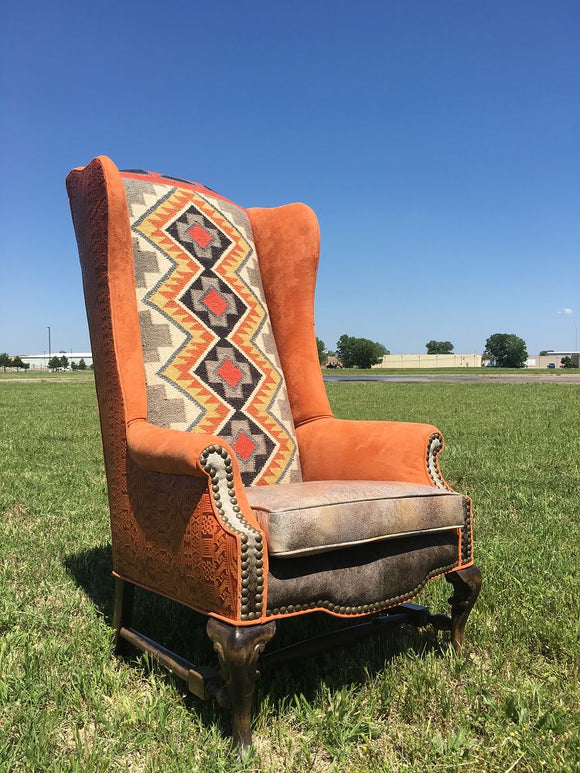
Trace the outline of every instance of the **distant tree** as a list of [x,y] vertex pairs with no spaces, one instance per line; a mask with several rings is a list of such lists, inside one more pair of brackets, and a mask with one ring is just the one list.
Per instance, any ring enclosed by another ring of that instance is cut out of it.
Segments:
[[552,352],[555,350],[542,350],[539,352],[539,356],[547,356]]
[[24,363],[20,356],[15,356],[17,357],[12,358],[12,367],[14,367],[18,370],[22,369],[26,371],[29,367],[29,363]]
[[1,353],[0,356],[0,367],[3,367],[4,372],[6,372],[6,368],[8,367],[12,367],[12,358],[6,353]]
[[450,341],[443,341],[431,340],[426,343],[427,354],[449,354],[453,352],[454,346]]
[[67,357],[63,354],[60,358],[60,366],[63,370],[64,369],[68,368],[69,364],[69,361]]
[[561,363],[561,367],[566,368],[573,368],[574,366],[572,359],[570,356],[564,356],[563,358],[562,356],[560,363]]
[[483,354],[484,358],[490,359],[495,367],[512,368],[519,368],[523,367],[528,356],[525,340],[513,334],[499,333],[495,333],[486,340],[484,352]]
[[316,337],[316,341],[317,345],[319,361],[321,365],[325,364],[327,356],[326,349],[324,342],[320,338]]
[[87,368],[85,360],[82,358],[81,358],[78,364],[78,369],[83,371]]
[[343,365],[348,368],[356,367],[361,368],[369,368],[373,365],[378,364],[384,355],[389,353],[384,345],[365,338],[359,338],[342,335],[337,343],[336,350],[336,355]]
[[48,362],[48,368],[53,371],[54,371],[58,370],[61,366],[61,360],[62,359],[57,356],[53,356]]
[[78,366],[76,362],[74,361],[73,360],[70,364],[71,369],[74,371],[76,371],[78,368]]

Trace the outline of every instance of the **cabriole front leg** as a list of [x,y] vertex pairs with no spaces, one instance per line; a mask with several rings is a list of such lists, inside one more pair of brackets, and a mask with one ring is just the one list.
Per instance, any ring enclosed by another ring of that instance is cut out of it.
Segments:
[[273,621],[262,625],[238,627],[211,618],[207,624],[207,634],[213,643],[219,659],[223,677],[230,699],[232,715],[232,734],[234,743],[239,747],[242,757],[246,755],[251,745],[251,728],[252,706],[255,683],[259,673],[257,666],[258,658],[268,642],[275,634],[276,626]]
[[481,572],[477,566],[473,565],[465,569],[461,569],[446,575],[446,580],[452,584],[454,592],[449,601],[451,605],[451,641],[456,653],[461,655],[466,622],[481,589],[482,577]]
[[115,596],[113,618],[112,626],[114,630],[114,651],[117,656],[123,656],[127,654],[128,644],[120,635],[120,629],[123,627],[130,627],[133,608],[135,585],[116,577],[115,580]]

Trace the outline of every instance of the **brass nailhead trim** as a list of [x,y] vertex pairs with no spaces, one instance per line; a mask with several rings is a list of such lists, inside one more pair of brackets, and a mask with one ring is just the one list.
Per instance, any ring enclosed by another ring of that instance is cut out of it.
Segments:
[[[240,537],[242,558],[241,587],[241,615],[242,619],[252,620],[258,618],[262,611],[263,585],[264,581],[263,576],[262,544],[263,540],[261,533],[247,522],[243,516],[235,494],[235,489],[232,460],[226,449],[220,446],[212,445],[202,451],[200,455],[201,465],[210,478],[213,497],[218,514],[232,531]],[[224,460],[225,480],[229,502],[231,509],[242,523],[242,528],[232,522],[227,514],[225,506],[222,502],[218,472],[218,468],[209,461],[209,456],[213,453],[217,453]],[[250,562],[251,557],[256,559],[252,562],[256,579],[256,589],[253,606],[256,611],[249,611],[249,596]],[[248,533],[254,538],[253,551],[250,552]]]
[[[442,488],[449,491],[450,487],[445,482],[437,471],[437,466],[436,459],[443,445],[443,439],[440,433],[435,433],[428,439],[426,454],[426,468],[429,475],[434,484],[439,488]],[[432,452],[432,445],[434,440],[439,440],[440,444],[436,452]],[[433,472],[429,463],[432,457],[433,461],[433,466],[436,468]]]
[[471,559],[472,553],[471,530],[471,514],[469,501],[464,497],[463,502],[463,506],[465,518],[464,526],[462,530],[461,543],[461,548],[462,560],[467,561]]

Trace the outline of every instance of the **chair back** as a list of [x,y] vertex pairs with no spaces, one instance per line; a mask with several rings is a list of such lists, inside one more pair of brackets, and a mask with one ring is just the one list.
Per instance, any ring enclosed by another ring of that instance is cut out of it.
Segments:
[[243,209],[200,184],[140,171],[125,171],[121,174],[127,198],[133,246],[135,285],[143,352],[147,398],[147,420],[156,425],[173,429],[214,434],[228,441],[236,453],[245,485],[268,484],[301,480],[300,467],[291,411],[262,286],[259,265],[248,217]]

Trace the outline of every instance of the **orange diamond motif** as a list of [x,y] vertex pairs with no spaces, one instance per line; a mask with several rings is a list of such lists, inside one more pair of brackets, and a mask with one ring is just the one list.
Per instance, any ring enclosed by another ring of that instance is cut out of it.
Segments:
[[211,234],[204,228],[200,224],[195,224],[187,231],[188,235],[203,249],[204,249],[208,246],[212,239]]
[[228,306],[227,302],[222,295],[213,288],[202,298],[202,301],[207,308],[216,316],[220,317]]
[[252,439],[248,435],[241,431],[233,444],[233,448],[238,456],[246,462],[254,452],[256,445]]
[[217,374],[233,388],[237,386],[240,380],[243,376],[243,373],[240,369],[231,359],[227,358],[217,371]]

